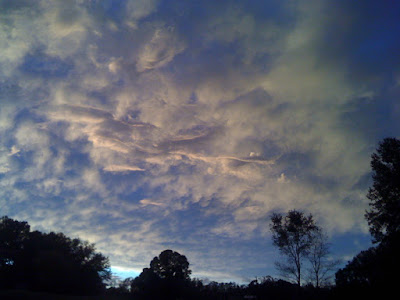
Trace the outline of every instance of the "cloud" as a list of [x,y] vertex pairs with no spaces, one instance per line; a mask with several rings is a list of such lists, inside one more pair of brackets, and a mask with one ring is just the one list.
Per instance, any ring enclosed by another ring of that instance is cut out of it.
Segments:
[[[328,1],[271,1],[267,3],[238,3],[234,1],[205,1],[193,3],[136,0],[112,4],[95,1],[39,1],[37,5],[24,1],[1,4],[0,41],[0,94],[0,200],[5,213],[27,220],[38,228],[63,231],[89,239],[109,255],[115,265],[140,269],[168,246],[191,254],[199,274],[216,278],[237,277],[246,264],[235,267],[235,261],[249,255],[248,265],[256,266],[263,246],[254,240],[268,238],[268,218],[271,212],[301,209],[313,213],[333,236],[349,232],[366,233],[367,226],[363,216],[367,203],[364,196],[369,184],[369,158],[378,140],[387,134],[398,135],[398,84],[397,43],[392,35],[396,17],[386,5],[378,6],[369,0],[358,6],[342,1],[334,6]],[[217,261],[234,247],[239,247],[217,271]],[[240,244],[244,240],[255,246],[255,251]]]
[[70,122],[85,123],[85,124],[90,123],[99,123],[113,117],[111,115],[109,112],[96,108],[88,106],[76,105],[59,105],[56,111],[49,113],[49,117],[54,120],[62,120]]
[[146,17],[157,10],[157,6],[159,1],[155,0],[141,0],[137,1],[130,1],[126,3],[126,17],[125,21],[130,27],[137,28],[137,22],[141,19]]
[[169,28],[165,29],[161,28],[155,30],[152,37],[150,41],[144,45],[138,57],[137,68],[139,72],[161,67],[172,61],[174,57],[185,49],[185,47],[182,41],[179,41],[173,33],[173,28]]
[[150,199],[143,199],[139,201],[141,202],[140,203],[145,206],[148,205],[160,206],[164,206],[164,204],[159,202],[154,201]]
[[111,165],[104,168],[105,171],[116,172],[137,171],[146,171],[143,169],[138,167],[126,165]]

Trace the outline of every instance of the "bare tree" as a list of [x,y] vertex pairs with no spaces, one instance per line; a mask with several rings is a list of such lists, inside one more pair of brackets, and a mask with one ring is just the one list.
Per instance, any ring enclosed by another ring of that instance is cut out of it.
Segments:
[[321,228],[316,229],[318,230],[313,231],[312,238],[312,243],[307,256],[309,263],[310,261],[309,276],[309,280],[318,288],[323,285],[329,282],[333,275],[333,272],[339,264],[341,260],[334,260],[330,258],[330,252],[329,248],[330,246],[327,235],[323,232]]

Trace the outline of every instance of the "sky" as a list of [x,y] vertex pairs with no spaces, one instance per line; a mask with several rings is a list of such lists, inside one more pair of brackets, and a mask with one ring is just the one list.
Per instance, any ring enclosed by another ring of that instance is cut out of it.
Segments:
[[384,137],[400,137],[400,1],[290,0],[253,1],[175,0],[16,0],[0,2],[0,214],[28,222],[34,230],[62,232],[95,243],[98,251],[109,257],[114,271],[138,275],[164,249],[176,250],[188,258],[193,277],[219,281],[249,282],[257,276],[278,275],[273,263],[279,259],[279,252],[272,244],[269,226],[271,213],[285,213],[293,208],[311,214],[330,237],[332,257],[346,261],[372,244],[364,214],[368,206],[367,191],[371,183],[370,156]]

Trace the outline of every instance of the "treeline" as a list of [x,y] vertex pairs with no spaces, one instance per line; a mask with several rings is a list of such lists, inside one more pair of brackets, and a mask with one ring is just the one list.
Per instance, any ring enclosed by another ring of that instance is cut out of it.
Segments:
[[[268,276],[245,285],[213,282],[206,284],[200,280],[190,278],[191,272],[187,258],[179,253],[171,250],[165,250],[151,261],[149,267],[144,269],[138,277],[126,279],[117,286],[110,287],[111,272],[108,259],[96,250],[94,245],[79,239],[72,239],[61,233],[44,233],[37,231],[31,231],[28,223],[14,220],[5,216],[0,219],[0,290],[23,290],[75,295],[102,295],[100,299],[229,299],[337,299],[345,298],[362,299],[385,299],[397,292],[400,264],[400,139],[388,138],[382,141],[372,157],[373,186],[369,189],[367,197],[370,201],[370,208],[365,214],[375,246],[358,254],[343,268],[333,273],[334,281],[327,280],[334,264],[330,263],[326,237],[320,227],[315,224],[312,216],[295,210],[289,211],[286,215],[272,214],[270,226],[273,242],[282,255],[282,260],[276,263],[277,268],[289,281],[273,278]],[[312,266],[309,281],[304,280],[304,261]]]
[[336,299],[332,287],[324,287],[316,288],[311,285],[301,286],[281,279],[277,279],[267,276],[253,281],[246,285],[239,285],[233,282],[225,283],[220,283],[213,281],[206,284],[202,281],[198,279],[178,280],[171,278],[161,278],[156,276],[144,283],[142,279],[132,278],[125,279],[119,286],[108,289],[108,294],[113,295],[118,295],[127,299],[165,299],[169,300],[176,299],[191,299],[198,300],[202,299],[217,300],[258,299],[267,299],[271,300],[278,299],[282,300],[303,299]]

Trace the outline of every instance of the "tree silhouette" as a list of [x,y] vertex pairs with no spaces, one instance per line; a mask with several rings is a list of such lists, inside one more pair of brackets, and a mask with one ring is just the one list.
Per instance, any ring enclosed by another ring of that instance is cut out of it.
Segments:
[[329,258],[330,253],[328,239],[327,235],[323,232],[321,228],[317,228],[319,229],[313,231],[312,236],[312,242],[307,258],[310,264],[309,274],[309,278],[316,288],[318,288],[322,285],[327,283],[332,277],[332,271],[337,267],[341,260],[333,260]]
[[299,287],[301,285],[302,275],[302,269],[303,261],[309,253],[313,240],[313,234],[318,228],[315,224],[312,215],[306,216],[301,212],[292,209],[284,218],[281,214],[272,214],[270,228],[272,235],[273,244],[278,247],[281,254],[286,257],[286,263],[277,262],[276,265],[277,269],[285,276],[290,278],[294,278]]
[[374,242],[380,242],[386,237],[392,234],[400,231],[400,140],[393,138],[385,138],[379,145],[375,153],[372,154],[371,166],[373,173],[373,185],[369,190],[367,197],[370,201],[370,209],[365,216],[370,227],[370,231],[374,239]]
[[360,288],[367,288],[374,285],[380,277],[380,272],[376,272],[377,270],[377,261],[379,257],[377,254],[378,248],[372,247],[367,250],[362,251],[351,260],[346,266],[346,267],[340,270],[336,274],[336,283],[338,287],[348,286]]
[[30,227],[27,222],[22,222],[16,221],[7,217],[8,216],[4,216],[0,218],[0,252],[1,256],[0,261],[0,266],[13,264],[13,260],[18,252],[22,251],[24,243],[28,237],[30,231]]
[[150,264],[150,269],[158,276],[163,279],[179,279],[188,280],[192,270],[189,270],[189,262],[185,256],[171,250],[163,250],[158,257],[154,257]]
[[29,237],[30,227],[27,222],[20,222],[7,217],[7,216],[0,217],[0,286],[5,287],[10,287],[24,275],[19,263],[24,255],[24,245]]
[[379,145],[376,151],[371,157],[371,166],[373,173],[373,185],[368,192],[367,197],[370,201],[370,210],[366,212],[365,216],[368,222],[373,240],[377,245],[361,252],[350,261],[345,267],[336,273],[336,283],[337,287],[346,291],[346,293],[353,292],[359,296],[361,292],[364,292],[364,296],[372,297],[376,296],[382,298],[382,293],[386,292],[389,294],[396,291],[398,280],[398,272],[400,268],[400,261],[398,257],[400,250],[400,140],[393,138],[385,138]]
[[93,294],[101,292],[104,288],[103,281],[109,278],[110,274],[108,258],[97,252],[94,245],[79,239],[72,239],[61,233],[42,233],[38,231],[30,232],[28,223],[16,221],[3,216],[0,220],[0,271],[1,285],[5,288],[11,288],[20,287],[32,290],[74,294]]
[[170,250],[164,250],[158,257],[154,257],[150,264],[150,268],[144,268],[141,274],[132,281],[131,291],[138,299],[177,299],[186,293],[191,286],[190,277],[191,272],[189,268],[189,263],[186,256],[182,255],[177,252]]

